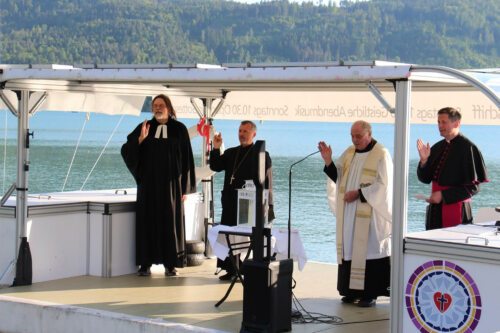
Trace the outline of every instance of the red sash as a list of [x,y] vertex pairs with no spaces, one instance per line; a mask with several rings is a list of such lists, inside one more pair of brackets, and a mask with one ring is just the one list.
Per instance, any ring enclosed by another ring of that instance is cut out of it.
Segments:
[[[469,198],[462,201],[450,204],[446,204],[442,201],[442,228],[449,227],[458,225],[462,223],[462,202],[469,202],[472,200]],[[443,186],[439,185],[436,181],[432,181],[432,192],[441,191],[450,188],[449,186]]]

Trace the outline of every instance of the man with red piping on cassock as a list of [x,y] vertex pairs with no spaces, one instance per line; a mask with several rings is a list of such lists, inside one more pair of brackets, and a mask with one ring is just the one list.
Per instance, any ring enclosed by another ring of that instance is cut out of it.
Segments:
[[471,223],[473,219],[471,208],[471,197],[479,192],[479,184],[488,181],[486,169],[481,152],[476,145],[459,132],[461,121],[461,115],[459,111],[451,107],[446,107],[438,110],[438,126],[440,134],[444,139],[430,147],[429,143],[425,144],[421,139],[416,140],[420,159],[417,169],[417,176],[420,181],[427,184],[432,183],[432,192],[430,197],[425,200],[429,203],[426,214],[426,230],[436,229]]

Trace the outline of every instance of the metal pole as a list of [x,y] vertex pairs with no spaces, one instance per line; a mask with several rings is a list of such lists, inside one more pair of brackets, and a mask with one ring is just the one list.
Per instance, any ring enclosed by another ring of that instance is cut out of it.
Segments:
[[20,94],[18,121],[18,125],[17,166],[17,186],[16,209],[17,233],[18,237],[27,237],[27,228],[26,224],[27,218],[27,201],[28,183],[29,161],[29,148],[27,147],[29,114],[29,91],[21,91]]
[[[205,248],[205,256],[211,256],[211,250],[208,245],[208,231],[209,225],[212,225],[214,217],[213,214],[213,200],[212,196],[213,192],[213,180],[212,182],[213,177],[209,177],[202,180],[202,188],[204,204],[204,210]],[[205,136],[203,136],[203,140],[202,159],[202,167],[208,166],[209,161],[209,148],[208,146],[209,142]],[[213,98],[208,98],[203,100],[204,109],[203,112],[206,122],[210,121],[211,117]]]
[[403,331],[403,310],[405,309],[404,298],[404,268],[403,257],[404,247],[403,241],[407,228],[408,194],[409,150],[410,119],[411,115],[411,81],[396,81],[396,97],[394,159],[394,177],[393,200],[392,229],[392,252],[391,275],[391,315],[390,320],[391,333],[399,333]]
[[16,276],[13,283],[14,286],[29,285],[32,283],[32,259],[27,238],[28,234],[27,229],[28,205],[27,206],[28,188],[29,156],[29,131],[28,127],[29,119],[29,101],[30,95],[29,91],[22,91],[18,94],[19,102],[18,125],[18,145],[17,168],[17,178],[16,217],[16,231],[17,239],[16,248],[19,248],[16,265]]

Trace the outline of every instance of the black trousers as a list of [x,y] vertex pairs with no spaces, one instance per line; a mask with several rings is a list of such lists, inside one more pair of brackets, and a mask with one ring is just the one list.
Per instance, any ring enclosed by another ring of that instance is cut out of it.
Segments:
[[343,261],[338,267],[338,273],[337,288],[341,296],[347,296],[357,298],[376,298],[379,296],[390,296],[389,286],[390,288],[390,257],[385,257],[385,258],[369,260],[366,261],[365,280],[364,290],[355,290],[349,288],[349,284],[351,269],[351,261]]

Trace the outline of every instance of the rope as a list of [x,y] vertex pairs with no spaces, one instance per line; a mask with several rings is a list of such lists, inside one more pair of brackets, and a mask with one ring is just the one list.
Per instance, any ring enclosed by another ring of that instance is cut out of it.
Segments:
[[124,115],[122,114],[117,124],[113,130],[111,134],[97,159],[89,173],[83,184],[80,189],[80,191],[83,190],[83,189],[87,182],[90,177],[90,176],[98,163],[101,157],[106,149],[108,145],[115,133],[121,123],[123,119]]
[[5,110],[4,133],[4,146],[3,165],[3,172],[2,189],[2,193],[5,193],[6,170],[7,150],[7,110]]
[[83,123],[77,143],[67,172],[61,191],[62,192],[64,191],[70,172],[76,156],[84,130],[89,119],[89,113],[87,113],[85,119],[84,123]]

